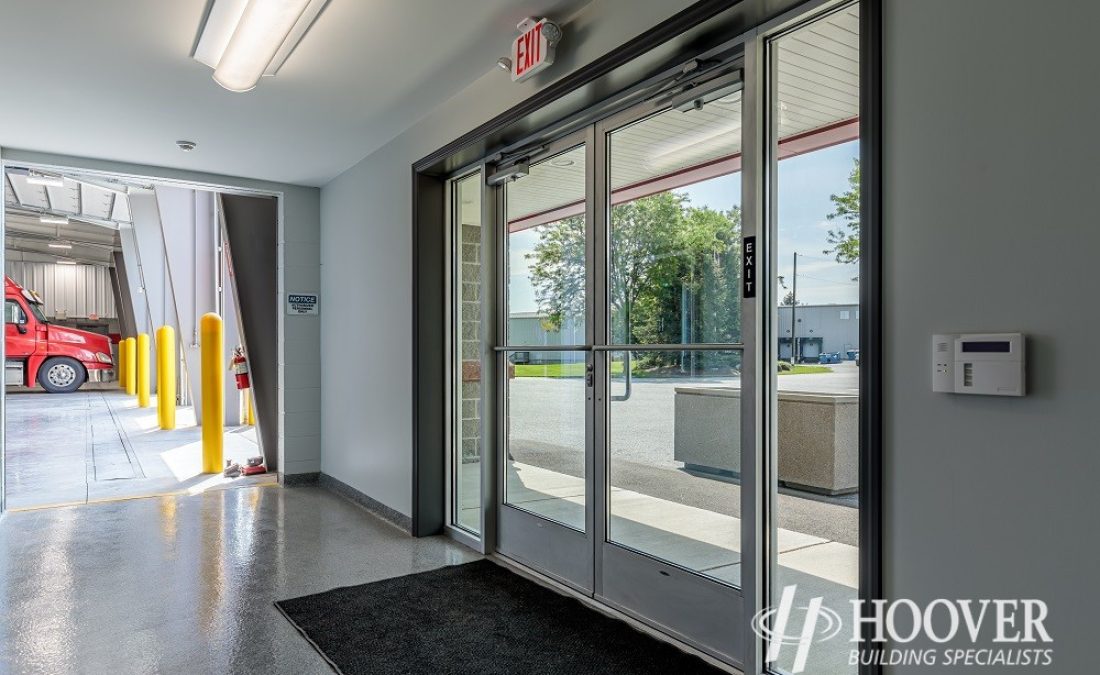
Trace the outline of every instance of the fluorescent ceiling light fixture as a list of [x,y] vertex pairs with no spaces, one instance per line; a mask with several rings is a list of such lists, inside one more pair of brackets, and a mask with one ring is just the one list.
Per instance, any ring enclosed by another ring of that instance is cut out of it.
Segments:
[[59,260],[58,259],[57,264],[72,265],[77,265],[76,261],[66,260]]
[[36,185],[50,187],[64,187],[64,181],[62,177],[58,176],[51,176],[31,173],[27,175],[26,182],[31,185]]
[[72,245],[67,243],[57,242],[53,242],[48,244],[48,248],[63,249],[72,249]]
[[292,52],[326,4],[328,0],[214,0],[206,19],[193,55],[194,59],[214,69],[214,80],[226,89],[236,92],[248,91],[256,86],[262,76],[274,76]]
[[62,216],[41,215],[39,219],[41,224],[46,224],[65,225],[69,224],[69,218]]

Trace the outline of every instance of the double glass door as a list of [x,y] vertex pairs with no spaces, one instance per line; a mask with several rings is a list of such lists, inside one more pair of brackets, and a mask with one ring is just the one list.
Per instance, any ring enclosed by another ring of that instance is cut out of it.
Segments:
[[740,421],[752,411],[743,404],[743,236],[741,213],[741,87],[735,63],[721,81],[722,90],[680,106],[649,101],[548,144],[526,159],[526,173],[503,185],[497,193],[504,235],[500,246],[502,318],[496,351],[499,490],[496,550],[585,594],[658,627],[730,662],[739,662],[743,636],[741,503],[749,486],[740,485],[742,434],[753,429]]
[[793,596],[796,610],[816,601],[842,614],[860,594],[861,522],[867,521],[860,493],[862,398],[859,360],[861,271],[867,268],[860,254],[860,5],[827,1],[805,14],[793,13],[694,59],[645,91],[649,100],[481,164],[451,180],[453,240],[451,523],[454,536],[513,560],[748,672],[855,672],[848,642],[835,640],[815,644],[808,671],[802,671],[806,652],[753,632],[752,621]]

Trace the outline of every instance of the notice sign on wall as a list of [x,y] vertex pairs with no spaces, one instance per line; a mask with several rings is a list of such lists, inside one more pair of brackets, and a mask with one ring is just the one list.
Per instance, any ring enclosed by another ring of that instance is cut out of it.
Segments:
[[287,293],[287,313],[291,315],[318,315],[318,294],[314,293]]

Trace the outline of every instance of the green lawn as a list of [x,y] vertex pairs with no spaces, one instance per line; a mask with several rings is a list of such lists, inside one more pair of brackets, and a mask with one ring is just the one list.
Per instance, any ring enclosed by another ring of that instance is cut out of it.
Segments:
[[[530,364],[516,364],[516,377],[584,377],[584,363],[553,363],[544,365]],[[833,372],[833,368],[826,366],[817,366],[797,365],[788,370],[780,370],[779,375],[815,375]],[[623,362],[615,360],[612,364],[612,375],[623,375]],[[635,377],[645,377],[646,374],[640,373],[635,370]]]
[[[536,364],[515,364],[515,377],[542,377],[547,378],[580,377],[584,376],[586,366],[583,362],[561,363],[540,365]],[[787,371],[780,371],[778,375],[790,375],[818,374],[834,372],[830,367],[819,365],[796,365]],[[623,371],[623,364],[620,360],[611,363],[611,370],[613,375],[621,375]],[[635,377],[645,377],[647,373],[641,373],[635,370]]]
[[817,374],[833,372],[832,369],[826,366],[818,365],[794,365],[791,370],[780,370],[778,374],[783,375],[808,374]]
[[[585,365],[583,362],[538,365],[534,364],[515,364],[515,377],[548,377],[552,378],[569,377],[582,377],[585,373]],[[623,374],[623,362],[612,362],[611,367],[612,374]]]

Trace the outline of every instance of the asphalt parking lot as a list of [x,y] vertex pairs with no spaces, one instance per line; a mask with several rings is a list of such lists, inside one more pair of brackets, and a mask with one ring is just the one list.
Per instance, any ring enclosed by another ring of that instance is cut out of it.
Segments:
[[[664,377],[660,378],[634,378],[628,400],[609,403],[609,440],[612,463],[625,460],[657,467],[680,469],[682,464],[673,460],[674,408],[675,388],[686,386],[707,386],[740,388],[740,378],[689,378]],[[584,452],[584,384],[582,378],[553,378],[521,377],[509,382],[509,410],[513,446],[521,441],[558,446],[563,453]],[[858,369],[852,362],[830,366],[834,372],[802,375],[784,375],[779,378],[780,391],[857,394],[858,390]],[[620,377],[612,381],[612,395],[622,395],[626,390]]]
[[[609,403],[610,480],[613,486],[728,515],[740,517],[740,488],[737,482],[688,473],[674,458],[674,400],[676,386],[708,386],[740,388],[740,378],[635,378],[628,400]],[[564,474],[582,476],[584,471],[584,384],[582,378],[541,378],[523,377],[509,381],[510,455],[517,461]],[[858,544],[857,502],[854,496],[831,499],[784,490],[780,493],[779,526],[852,545]],[[781,391],[858,393],[858,368],[852,363],[834,365],[831,373],[781,376],[779,380]],[[624,393],[619,379],[612,386],[612,395]]]

